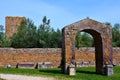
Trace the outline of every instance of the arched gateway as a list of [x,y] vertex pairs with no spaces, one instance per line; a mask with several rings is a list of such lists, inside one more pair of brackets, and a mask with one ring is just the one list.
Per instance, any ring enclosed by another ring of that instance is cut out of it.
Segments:
[[96,73],[107,75],[110,76],[108,75],[113,75],[112,58],[112,44],[111,39],[112,41],[112,36],[111,27],[107,25],[101,23],[88,18],[83,20],[82,20],[78,22],[71,24],[63,28],[62,33],[63,37],[62,48],[62,69],[63,73],[67,74],[72,72],[72,69],[69,68],[73,68],[73,74],[74,76],[76,72],[75,69],[75,38],[78,32],[83,31],[88,33],[92,35],[94,40],[95,48],[95,55],[96,69]]

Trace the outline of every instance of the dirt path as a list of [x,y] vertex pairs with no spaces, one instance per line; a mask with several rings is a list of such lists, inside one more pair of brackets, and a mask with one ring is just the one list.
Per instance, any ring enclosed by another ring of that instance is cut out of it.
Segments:
[[39,77],[31,76],[19,75],[7,74],[0,74],[0,78],[2,78],[8,80],[54,80],[54,78],[43,77]]

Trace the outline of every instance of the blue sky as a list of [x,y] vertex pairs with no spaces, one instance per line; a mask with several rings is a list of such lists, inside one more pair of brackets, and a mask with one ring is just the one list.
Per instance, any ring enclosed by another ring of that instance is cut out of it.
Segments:
[[5,27],[5,16],[24,16],[28,18],[32,19],[37,26],[41,24],[43,16],[47,16],[51,21],[51,27],[55,28],[56,30],[57,28],[61,29],[65,26],[67,25],[75,22],[85,18],[88,17],[92,19],[96,20],[100,22],[111,22],[112,24],[116,23],[120,23],[120,0],[1,0],[0,3],[0,24],[4,25]]

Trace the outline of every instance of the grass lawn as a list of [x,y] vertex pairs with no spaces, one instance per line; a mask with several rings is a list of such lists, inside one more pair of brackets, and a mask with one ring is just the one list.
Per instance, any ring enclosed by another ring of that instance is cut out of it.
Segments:
[[105,76],[97,74],[95,74],[95,68],[93,67],[84,67],[82,68],[77,68],[77,74],[75,76],[71,76],[67,75],[61,73],[60,68],[45,69],[21,69],[13,68],[9,69],[5,68],[0,68],[0,73],[9,74],[18,74],[27,75],[38,76],[53,77],[57,79],[58,80],[119,80],[120,78],[120,67],[114,67],[114,75],[112,76]]

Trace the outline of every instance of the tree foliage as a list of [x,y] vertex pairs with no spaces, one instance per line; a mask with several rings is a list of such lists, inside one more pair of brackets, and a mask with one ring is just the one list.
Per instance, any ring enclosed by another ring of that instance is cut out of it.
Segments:
[[50,23],[50,19],[47,19],[46,16],[44,16],[43,21],[43,22],[39,27],[37,31],[38,37],[38,47],[44,48],[42,47],[47,48],[51,47],[52,48],[61,47],[62,37],[62,35],[60,34],[62,34],[60,30],[58,29],[56,32],[52,27],[51,29]]
[[48,21],[45,15],[42,21],[44,22],[39,26],[39,27],[37,31],[38,35],[38,46],[42,48],[42,47],[46,47],[45,48],[49,46],[50,44],[50,40],[51,36],[50,38],[51,33],[50,22],[49,18]]
[[27,39],[26,43],[26,47],[30,48],[37,47],[37,39],[38,41],[37,34],[37,29],[32,20],[28,19],[27,22],[26,35],[26,41]]
[[11,42],[10,39],[8,39],[5,35],[5,30],[3,25],[0,25],[0,47],[10,47],[11,46]]
[[77,48],[84,47],[93,47],[93,39],[91,35],[87,33],[83,32],[77,34],[75,44]]
[[26,21],[22,21],[19,27],[18,28],[18,32],[13,34],[12,38],[11,39],[11,47],[18,48],[25,48],[26,46],[27,41],[26,28]]
[[[35,25],[33,21],[29,19],[25,20],[27,21],[22,21],[20,25],[19,27],[18,25],[18,32],[14,33],[14,35],[10,38],[6,38],[5,35],[4,26],[0,25],[0,47],[6,47],[23,48],[61,48],[62,46],[62,34],[61,30],[57,29],[58,30],[54,30],[50,25],[50,19],[47,19],[47,18],[45,15],[42,20],[42,22],[37,28]],[[87,33],[83,32],[81,32],[76,35],[76,37],[75,44],[77,48],[84,47],[93,47],[94,45],[94,41],[92,37],[92,36]],[[120,47],[120,24],[118,23],[116,23],[112,28],[112,43],[113,47]],[[112,25],[108,22],[105,23],[105,24],[110,26]]]
[[2,25],[0,25],[0,47],[2,47],[2,45],[4,34],[4,26]]
[[120,24],[116,23],[112,29],[112,43],[113,47],[120,47]]
[[61,38],[62,40],[61,31],[59,30],[55,31],[52,27],[51,29],[50,22],[50,20],[45,16],[42,21],[44,22],[38,27],[38,30],[37,28],[34,24],[32,20],[28,19],[26,20],[28,21],[22,21],[20,25],[17,33],[15,33],[11,39],[11,46],[15,48],[38,48],[36,47],[41,48],[49,48],[49,47],[53,48],[57,47],[61,47]]

